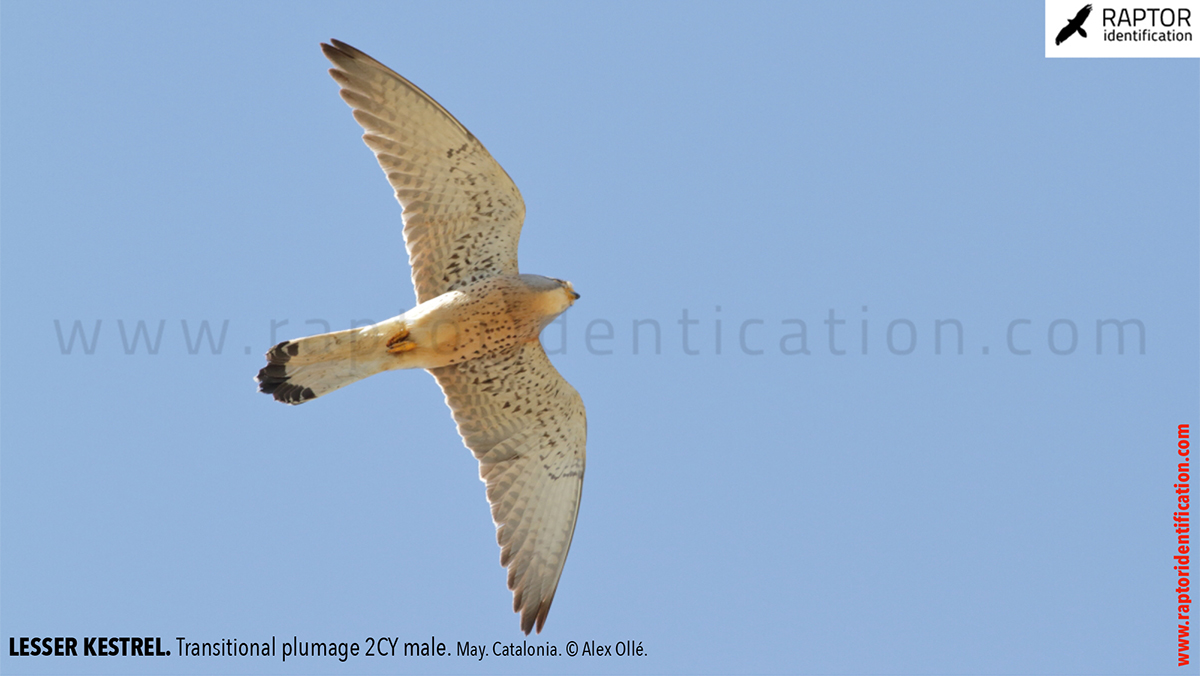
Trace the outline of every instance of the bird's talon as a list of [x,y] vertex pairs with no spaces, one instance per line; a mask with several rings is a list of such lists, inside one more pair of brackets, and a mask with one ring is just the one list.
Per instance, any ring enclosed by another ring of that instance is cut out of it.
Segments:
[[411,350],[416,348],[416,343],[408,339],[409,333],[406,328],[389,339],[386,345],[388,353],[397,354]]

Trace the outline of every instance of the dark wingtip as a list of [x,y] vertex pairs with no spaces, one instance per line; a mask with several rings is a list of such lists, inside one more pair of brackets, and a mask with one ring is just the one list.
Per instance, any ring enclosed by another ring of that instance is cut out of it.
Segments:
[[526,636],[532,632],[541,633],[546,621],[550,607],[551,600],[541,602],[536,608],[530,609],[522,609],[518,611],[521,615],[520,619],[521,629]]
[[325,56],[336,63],[338,57],[345,58],[356,59],[367,55],[356,48],[346,43],[336,39],[330,39],[330,43],[321,43],[321,47]]

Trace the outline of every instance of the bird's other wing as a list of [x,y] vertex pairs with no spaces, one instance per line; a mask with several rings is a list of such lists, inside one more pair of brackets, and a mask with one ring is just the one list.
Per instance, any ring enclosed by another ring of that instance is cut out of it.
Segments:
[[514,594],[514,612],[521,613],[521,628],[527,635],[535,626],[540,633],[552,603],[573,536],[578,510],[585,467],[586,418],[583,402],[574,388],[557,372],[537,340],[497,355],[430,370],[440,384],[464,442],[478,459],[501,550],[501,564],[508,568],[508,586]]
[[524,202],[515,184],[484,146],[442,106],[406,79],[364,53],[336,39],[321,46],[326,57],[335,65],[329,72],[341,87],[341,94],[365,132],[363,140],[375,154],[403,208],[404,234],[418,303],[493,275],[518,273],[517,246],[525,212]]
[[1079,11],[1071,23],[1077,26],[1081,26],[1088,17],[1092,9],[1092,4],[1087,4]]
[[1057,35],[1055,40],[1055,44],[1058,45],[1071,36],[1075,30],[1075,23],[1068,23],[1068,25],[1061,29]]

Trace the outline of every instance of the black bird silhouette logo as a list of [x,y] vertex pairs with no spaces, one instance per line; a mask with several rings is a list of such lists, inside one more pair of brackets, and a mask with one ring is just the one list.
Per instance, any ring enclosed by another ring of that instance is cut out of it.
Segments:
[[1070,20],[1066,26],[1060,30],[1056,37],[1055,44],[1059,45],[1077,32],[1084,38],[1088,36],[1082,26],[1090,14],[1092,8],[1092,4],[1087,4],[1078,12],[1074,18]]

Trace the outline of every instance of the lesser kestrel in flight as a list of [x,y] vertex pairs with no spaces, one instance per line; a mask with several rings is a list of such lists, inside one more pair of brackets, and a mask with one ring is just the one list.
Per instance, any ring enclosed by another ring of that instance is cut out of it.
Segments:
[[403,314],[371,326],[284,341],[267,352],[268,365],[256,376],[262,391],[287,404],[301,404],[376,373],[396,369],[426,368],[440,384],[463,441],[478,460],[514,602],[524,633],[542,629],[555,594],[575,529],[585,465],[586,418],[582,398],[551,364],[538,339],[542,329],[580,297],[567,281],[518,272],[517,247],[526,208],[517,187],[481,143],[441,105],[407,80],[364,53],[338,40],[321,45],[334,78],[403,208],[404,234],[418,305]]

